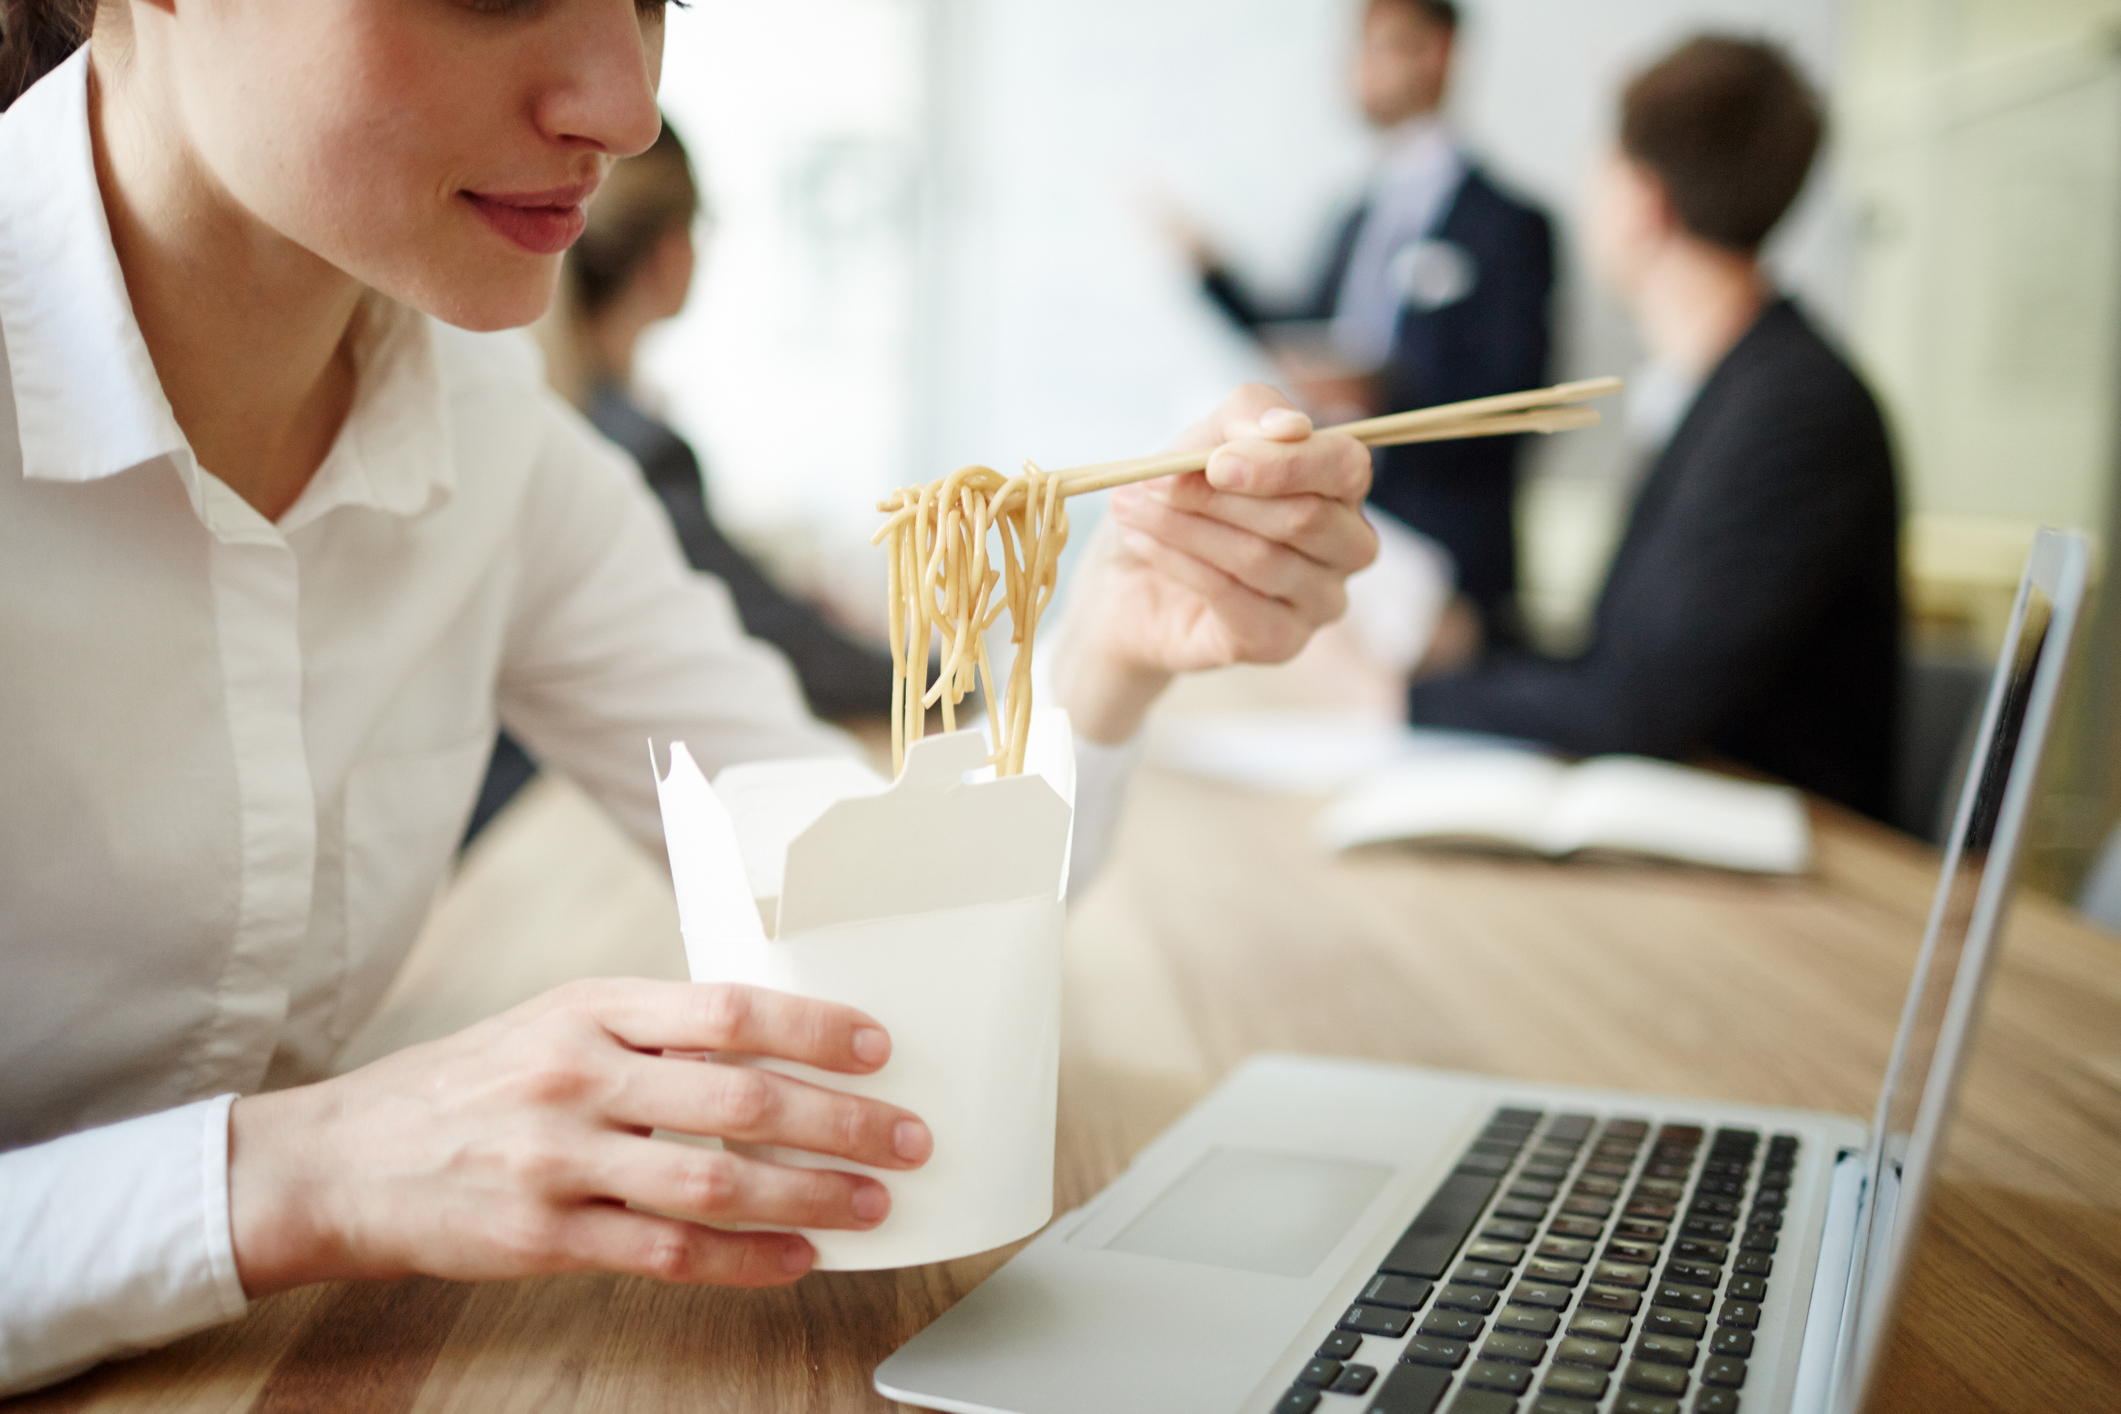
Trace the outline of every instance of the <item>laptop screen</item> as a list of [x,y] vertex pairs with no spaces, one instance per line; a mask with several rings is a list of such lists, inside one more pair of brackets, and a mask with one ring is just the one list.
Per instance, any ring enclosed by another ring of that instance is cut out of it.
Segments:
[[1853,1408],[1883,1340],[1897,1283],[1921,1213],[1924,1182],[1945,1120],[2009,888],[2012,867],[2085,580],[2085,545],[2075,536],[2043,530],[2034,545],[1992,684],[1893,1055],[1882,1089],[1873,1130],[1868,1241],[1859,1234],[1857,1277],[1849,1299],[1858,1302],[1846,1352],[1843,1408]]

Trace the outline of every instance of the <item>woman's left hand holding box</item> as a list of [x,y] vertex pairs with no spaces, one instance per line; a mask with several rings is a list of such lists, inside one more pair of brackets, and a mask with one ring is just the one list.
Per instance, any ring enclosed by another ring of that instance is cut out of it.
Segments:
[[[905,1109],[812,1086],[763,1069],[661,1054],[666,1051],[772,1056],[855,1076],[876,1071],[891,1052],[884,1029],[852,1008],[741,986],[616,979],[569,984],[453,1036],[399,1052],[328,1082],[238,1100],[231,1120],[230,1203],[238,1270],[252,1298],[311,1281],[426,1274],[455,1279],[501,1279],[589,1268],[641,1273],[667,1280],[761,1287],[795,1280],[812,1266],[812,1247],[794,1233],[726,1231],[725,1224],[860,1229],[876,1226],[890,1209],[884,1185],[855,1174],[783,1166],[647,1137],[656,1129],[798,1148],[885,1169],[914,1169],[929,1157],[927,1126]],[[697,1220],[656,1216],[629,1203]]]

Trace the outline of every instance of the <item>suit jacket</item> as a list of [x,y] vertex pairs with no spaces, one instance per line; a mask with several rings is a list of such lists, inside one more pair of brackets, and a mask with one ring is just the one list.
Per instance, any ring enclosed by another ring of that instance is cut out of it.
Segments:
[[745,632],[773,644],[790,660],[813,711],[822,717],[880,715],[889,710],[894,667],[889,653],[854,641],[812,605],[785,593],[722,533],[709,511],[699,462],[689,445],[668,426],[644,412],[613,386],[596,390],[589,416],[598,431],[631,454],[668,514],[688,562],[695,570],[716,576],[729,587]]
[[[1430,307],[1411,299],[1401,306],[1393,348],[1379,381],[1386,410],[1395,412],[1544,385],[1549,366],[1553,247],[1550,223],[1541,211],[1506,194],[1477,167],[1470,166],[1429,238],[1456,247],[1469,263],[1470,287],[1461,297]],[[1494,634],[1514,639],[1517,568],[1513,515],[1521,437],[1384,448],[1377,455],[1371,502],[1445,546],[1457,561],[1461,589],[1480,607]],[[1202,289],[1240,326],[1253,331],[1278,320],[1331,318],[1367,211],[1358,208],[1338,228],[1324,271],[1309,300],[1294,309],[1270,310],[1256,302],[1228,270],[1208,271]]]
[[1877,817],[1889,808],[1900,655],[1899,506],[1892,453],[1878,408],[1857,374],[1822,340],[1794,303],[1772,303],[1714,370],[1647,477],[1598,602],[1589,646],[1578,656],[1559,660],[1516,650],[1491,655],[1466,674],[1415,685],[1409,700],[1413,722],[1535,738],[1572,753],[1630,752],[1675,758],[1708,751],[1735,759]]

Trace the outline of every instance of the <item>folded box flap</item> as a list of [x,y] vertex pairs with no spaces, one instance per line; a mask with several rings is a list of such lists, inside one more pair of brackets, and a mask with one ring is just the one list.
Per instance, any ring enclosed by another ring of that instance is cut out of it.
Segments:
[[1043,775],[1031,774],[968,782],[987,762],[989,750],[979,731],[967,730],[915,741],[899,779],[881,793],[836,801],[788,845],[779,916],[779,936],[845,923],[1059,894],[1066,864],[1072,811],[1069,803]]
[[751,893],[733,819],[682,742],[671,743],[669,772],[657,776],[659,803],[683,935],[689,950],[717,943],[765,942],[764,928]]

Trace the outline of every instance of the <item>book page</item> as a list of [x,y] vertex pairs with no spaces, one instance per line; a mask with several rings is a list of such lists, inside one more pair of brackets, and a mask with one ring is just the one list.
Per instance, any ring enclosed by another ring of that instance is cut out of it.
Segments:
[[1771,873],[1802,873],[1809,861],[1810,837],[1801,795],[1791,788],[1743,781],[1670,763],[1630,756],[1607,756],[1581,763],[1567,773],[1547,825],[1546,843],[1555,854],[1588,847],[1624,851],[1737,870]]
[[1409,759],[1383,768],[1338,799],[1318,820],[1318,835],[1330,847],[1340,849],[1395,840],[1448,840],[1506,845],[1545,852],[1548,820],[1553,813],[1569,767],[1534,753],[1506,750],[1469,750]]

